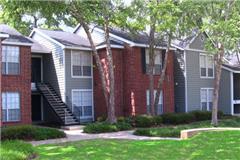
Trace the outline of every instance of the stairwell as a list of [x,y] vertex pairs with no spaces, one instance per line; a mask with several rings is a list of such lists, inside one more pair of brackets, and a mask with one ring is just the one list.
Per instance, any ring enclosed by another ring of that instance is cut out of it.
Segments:
[[49,84],[45,83],[38,83],[36,86],[38,90],[46,100],[51,108],[59,119],[60,123],[65,126],[71,125],[75,125],[80,124],[80,123],[69,108],[62,100],[60,96],[56,93],[55,89]]

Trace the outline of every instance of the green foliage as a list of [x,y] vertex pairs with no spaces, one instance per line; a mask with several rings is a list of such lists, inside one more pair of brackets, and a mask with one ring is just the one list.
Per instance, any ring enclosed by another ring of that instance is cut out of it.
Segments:
[[154,125],[155,123],[154,118],[152,116],[144,115],[139,115],[135,117],[135,126],[138,127],[150,127]]
[[5,141],[1,142],[1,146],[0,151],[1,159],[4,160],[22,160],[31,159],[35,157],[35,151],[33,147],[30,143],[28,143],[21,141],[15,140],[13,141]]
[[66,136],[64,132],[57,129],[51,128],[42,127],[27,125],[23,125],[21,126],[11,126],[3,128],[2,127],[1,134],[1,139],[4,140],[12,140],[16,139],[25,140],[41,140],[58,138],[62,138]]
[[86,127],[84,127],[83,131],[86,133],[101,133],[112,132],[116,132],[118,131],[118,127],[117,129],[116,125],[111,124],[106,122],[97,122],[95,123],[87,124]]
[[105,116],[99,116],[101,117],[97,117],[97,122],[101,122],[106,121],[107,117]]
[[163,121],[162,117],[160,116],[155,116],[154,115],[153,120],[156,125],[161,125]]
[[183,124],[193,122],[195,119],[194,115],[187,113],[167,113],[162,115],[163,123],[166,124]]
[[133,128],[132,127],[131,124],[124,121],[122,122],[118,122],[115,124],[119,131],[129,130]]
[[[142,128],[138,129],[133,133],[136,135],[146,136],[155,137],[180,137],[180,134],[181,130],[197,128],[209,128],[213,127],[210,121],[201,121],[199,122],[194,122],[189,124],[173,126],[169,126],[156,128]],[[240,127],[240,118],[233,118],[229,119],[224,119],[219,121],[219,127]]]

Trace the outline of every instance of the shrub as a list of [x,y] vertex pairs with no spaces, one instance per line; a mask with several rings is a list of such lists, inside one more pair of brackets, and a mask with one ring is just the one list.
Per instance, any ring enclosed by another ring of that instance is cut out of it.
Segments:
[[157,125],[161,125],[162,123],[162,117],[160,116],[154,116],[153,119],[155,124]]
[[95,123],[87,124],[86,127],[84,127],[83,131],[86,133],[101,133],[112,132],[116,132],[118,131],[118,127],[117,129],[116,125],[110,124],[106,122],[97,122]]
[[117,126],[118,130],[123,131],[124,130],[128,130],[132,129],[132,128],[131,124],[127,123],[123,121],[124,122],[117,122],[116,124],[116,128]]
[[20,126],[13,126],[2,128],[1,132],[1,136],[2,140],[12,140],[16,139],[27,140],[43,140],[48,139],[61,138],[66,137],[65,133],[62,131],[52,128],[43,127],[27,125],[24,125]]
[[185,113],[167,113],[162,115],[163,123],[166,124],[179,124],[190,123],[195,121],[195,118],[193,114]]
[[97,117],[97,122],[102,122],[106,121],[107,117],[105,116],[99,116],[101,117]]
[[134,133],[134,135],[144,136],[155,137],[179,137],[180,135],[181,130],[177,128],[139,128],[141,129],[137,129]]
[[193,111],[188,114],[192,114],[194,116],[196,121],[199,121],[210,120],[211,118],[212,113],[208,111]]
[[155,122],[154,121],[153,117],[152,116],[142,115],[138,115],[140,116],[136,116],[135,119],[135,123],[136,127],[149,127],[153,126]]

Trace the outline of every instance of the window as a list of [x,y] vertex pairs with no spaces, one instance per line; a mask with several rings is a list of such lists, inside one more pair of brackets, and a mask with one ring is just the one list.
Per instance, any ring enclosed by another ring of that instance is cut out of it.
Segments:
[[[161,73],[162,67],[162,51],[160,50],[155,50],[155,65],[153,69],[153,74],[158,75]],[[150,73],[149,68],[149,62],[150,64],[149,55],[149,51],[150,50],[146,49],[146,55],[145,53],[146,57],[146,69],[147,73]]]
[[19,56],[19,47],[11,46],[3,46],[2,49],[2,74],[16,75],[20,73]]
[[[158,106],[156,109],[156,114],[159,115],[163,113],[163,98],[162,91],[160,94]],[[147,111],[150,112],[150,102],[149,95],[150,93],[148,89],[146,92],[147,107]],[[155,99],[155,95],[157,91],[158,90],[154,90],[154,97]]]
[[20,121],[20,96],[18,92],[3,92],[2,95],[2,114],[3,122],[14,121]]
[[200,54],[200,76],[204,78],[213,78],[214,76],[214,67],[213,56],[206,55],[202,54]]
[[213,95],[213,89],[211,88],[204,88],[200,90],[201,94],[201,110],[206,111],[211,111],[212,109],[212,103],[213,97],[212,99]]
[[91,67],[92,61],[92,55],[88,52],[82,52],[76,51],[72,51],[71,57],[72,69],[72,77],[84,77],[84,76],[88,77],[92,76],[92,71]]
[[73,112],[79,119],[82,118],[92,118],[93,113],[92,108],[92,90],[73,90],[72,93],[72,98]]

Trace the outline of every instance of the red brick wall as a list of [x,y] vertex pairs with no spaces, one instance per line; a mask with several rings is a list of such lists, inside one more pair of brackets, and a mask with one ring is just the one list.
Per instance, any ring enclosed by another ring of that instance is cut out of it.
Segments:
[[[123,64],[121,63],[123,62],[122,57],[123,54],[121,49],[112,49],[113,59],[114,66],[115,82],[115,103],[116,115],[119,116],[123,116],[123,80],[122,76],[123,72],[122,67]],[[101,78],[100,80],[99,72],[97,68],[95,61],[94,64],[94,69],[93,73],[94,79],[94,99],[95,113],[95,117],[104,116],[108,115],[107,114],[107,111],[105,101],[103,94],[101,83]],[[106,54],[106,50],[104,49],[102,49],[98,51],[105,71],[107,72],[108,68],[107,65]],[[105,74],[105,76],[107,76],[108,77],[109,76]],[[108,84],[109,84],[108,80],[107,83]]]
[[[143,73],[142,68],[141,52],[141,48],[137,47],[133,47],[125,46],[124,57],[123,59],[124,63],[124,93],[125,111],[126,115],[142,114],[146,114],[146,90],[148,90],[149,86],[149,80],[148,75]],[[169,57],[165,80],[163,86],[163,102],[164,106],[163,111],[166,112],[174,112],[174,89],[173,66],[173,54],[174,53],[170,52]],[[161,76],[158,75],[154,76],[154,87],[157,88],[157,84],[160,77]]]
[[[149,87],[148,75],[142,72],[141,48],[137,47],[130,47],[126,45],[124,49],[113,49],[113,58],[114,64],[115,78],[116,110],[116,116],[128,115],[141,114],[146,114],[146,91]],[[164,94],[163,100],[164,106],[164,112],[174,112],[174,90],[173,67],[173,53],[170,51],[168,64],[166,74],[166,78],[164,82],[163,94]],[[101,87],[101,83],[98,71],[95,65],[94,72],[94,98],[95,114],[95,118],[106,114],[106,110],[104,98]],[[105,48],[99,51],[100,56],[103,61],[106,59],[105,54]],[[160,76],[155,76],[155,88],[157,88],[157,82]]]
[[2,75],[2,92],[19,92],[20,94],[20,101],[21,117],[19,122],[3,122],[3,125],[7,125],[26,124],[31,124],[31,48],[26,46],[21,46],[20,49],[20,75]]

